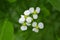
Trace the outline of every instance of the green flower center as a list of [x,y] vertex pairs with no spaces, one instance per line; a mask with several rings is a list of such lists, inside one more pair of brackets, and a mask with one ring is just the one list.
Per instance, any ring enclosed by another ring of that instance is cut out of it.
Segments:
[[37,13],[36,10],[32,13],[36,14]]
[[26,16],[24,16],[25,18],[25,19],[29,16],[24,15]]
[[38,25],[36,25],[37,30],[38,29]]
[[23,25],[26,26],[26,22],[24,22]]

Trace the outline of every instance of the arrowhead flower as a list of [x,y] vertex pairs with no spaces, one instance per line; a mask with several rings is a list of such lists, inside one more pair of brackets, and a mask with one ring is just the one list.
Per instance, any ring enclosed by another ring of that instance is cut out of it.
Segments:
[[21,25],[21,30],[23,31],[27,30],[27,26],[28,26],[32,25],[30,23],[32,22],[32,18],[28,16],[26,17],[23,15],[22,14],[20,19],[19,17],[19,23],[23,25],[22,27]]
[[30,13],[40,13],[40,8],[38,7],[37,6],[35,11],[33,7],[30,8],[29,9]]
[[[29,8],[29,10],[25,10],[24,13],[24,15],[21,15],[20,19],[19,17],[19,22],[22,26],[19,28],[23,31],[27,30],[28,26],[31,26],[31,24],[33,28],[32,31],[37,32],[39,32],[39,29],[43,29],[44,28],[44,24],[41,22],[38,23],[33,21],[36,19],[37,20],[38,19],[38,15],[40,12],[40,8],[38,7],[37,6],[35,10],[34,7],[30,7],[32,8]],[[31,15],[33,16],[30,16]]]
[[32,31],[37,32],[39,32],[39,29],[43,29],[44,28],[44,24],[41,22],[37,24],[37,22],[33,22],[32,25],[33,28]]
[[40,8],[38,7],[37,6],[35,11],[33,7],[32,7],[29,9],[30,13],[34,14],[33,15],[33,19],[37,19],[38,17],[38,13],[40,13]]

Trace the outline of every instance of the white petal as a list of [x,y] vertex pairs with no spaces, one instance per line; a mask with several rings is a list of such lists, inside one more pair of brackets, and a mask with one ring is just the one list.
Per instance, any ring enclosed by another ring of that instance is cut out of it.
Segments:
[[32,18],[31,17],[27,17],[26,20],[27,23],[31,23],[32,22]]
[[33,18],[36,19],[38,18],[38,15],[37,14],[33,14]]
[[39,32],[39,29],[35,28],[33,28],[32,31],[37,32]]
[[37,23],[38,22],[33,22],[32,25],[32,27],[36,27]]
[[34,12],[34,8],[32,7],[30,8],[29,9],[30,13],[33,13]]
[[24,15],[30,15],[30,11],[28,10],[27,9],[24,13]]
[[27,27],[28,26],[32,25],[30,23],[26,23]]
[[39,28],[42,29],[44,28],[44,25],[41,21],[38,25]]
[[20,24],[24,23],[25,19],[25,17],[24,19],[23,17],[19,19],[19,23],[22,23]]
[[39,13],[40,12],[40,8],[38,7],[36,7],[36,12]]
[[21,15],[21,18],[25,17],[23,16],[25,15]]
[[27,30],[27,26],[21,26],[21,30],[23,31]]

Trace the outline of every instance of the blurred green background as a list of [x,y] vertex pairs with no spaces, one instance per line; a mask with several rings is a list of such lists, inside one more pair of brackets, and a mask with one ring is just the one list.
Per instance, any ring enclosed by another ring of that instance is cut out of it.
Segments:
[[[0,40],[60,40],[60,0],[0,0]],[[35,21],[40,22],[40,21],[44,22],[45,27],[44,25],[45,28],[44,29],[39,31],[39,33],[32,32],[30,26],[27,31],[22,32],[20,29],[20,25],[21,26],[18,22],[18,18],[19,20],[21,13],[22,15],[24,11],[30,8],[31,7],[35,7],[33,8],[38,7],[42,8],[41,9],[41,13],[39,14],[39,18]]]

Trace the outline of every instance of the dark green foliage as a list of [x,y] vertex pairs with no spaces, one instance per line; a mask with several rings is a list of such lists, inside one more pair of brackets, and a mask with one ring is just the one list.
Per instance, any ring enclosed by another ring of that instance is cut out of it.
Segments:
[[[60,40],[60,0],[0,0],[0,40]],[[18,20],[21,14],[23,14],[25,10],[29,9],[31,7],[35,7],[33,8],[38,7],[42,8],[41,9],[41,13],[39,14],[39,18],[35,21],[40,22],[41,20],[44,24],[45,29],[44,27],[44,29],[39,31],[39,33],[32,32],[31,27],[29,27],[27,31],[24,31],[24,32],[20,30],[20,26],[21,26],[18,22]]]

